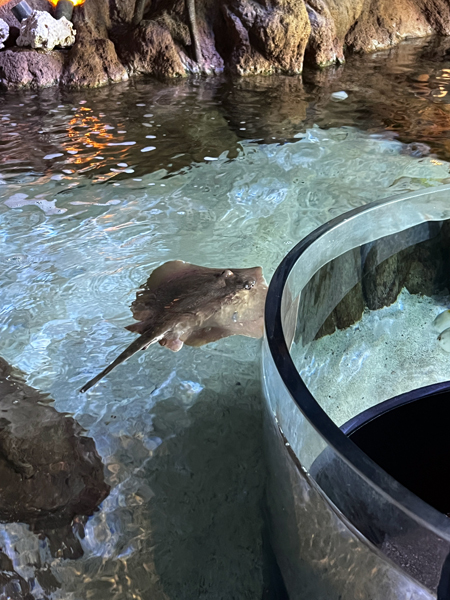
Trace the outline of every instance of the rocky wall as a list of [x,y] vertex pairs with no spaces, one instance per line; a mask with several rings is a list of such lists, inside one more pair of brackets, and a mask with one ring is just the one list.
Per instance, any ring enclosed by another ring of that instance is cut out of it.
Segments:
[[[321,0],[195,0],[88,0],[74,9],[73,22],[77,32],[75,45],[69,50],[48,51],[19,48],[15,45],[19,24],[9,9],[18,1],[11,0],[0,5],[0,17],[11,26],[11,34],[0,54],[0,84],[8,89],[22,86],[41,87],[59,84],[92,87],[123,80],[133,75],[147,74],[159,77],[181,77],[191,73],[212,74],[228,70],[239,75],[282,73],[295,75],[302,71],[303,63],[317,67],[344,61],[346,52],[368,52],[394,45],[406,37],[419,37],[433,34],[450,35],[450,5],[447,0]],[[51,11],[52,7],[48,0],[27,0],[34,9]]]

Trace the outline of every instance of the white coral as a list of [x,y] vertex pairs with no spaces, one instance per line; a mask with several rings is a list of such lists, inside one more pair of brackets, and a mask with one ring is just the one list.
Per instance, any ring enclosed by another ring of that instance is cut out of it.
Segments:
[[9,27],[7,23],[4,20],[0,19],[0,49],[4,48],[4,43],[2,42],[6,41],[9,35]]
[[22,46],[30,46],[33,48],[43,48],[51,50],[56,46],[67,47],[74,44],[76,32],[72,24],[64,17],[58,20],[54,19],[48,12],[34,10],[32,14],[21,22],[20,29],[20,35],[17,41],[17,45]]

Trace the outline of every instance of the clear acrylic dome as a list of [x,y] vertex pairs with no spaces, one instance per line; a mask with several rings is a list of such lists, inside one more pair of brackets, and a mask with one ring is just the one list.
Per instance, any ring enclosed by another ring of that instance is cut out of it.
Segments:
[[450,519],[398,482],[364,453],[346,434],[346,427],[358,416],[401,394],[417,397],[450,388],[450,355],[443,349],[432,321],[450,306],[450,186],[445,186],[382,200],[344,214],[317,229],[295,247],[280,264],[271,281],[266,304],[266,333],[263,349],[263,384],[266,403],[266,442],[269,470],[268,496],[273,544],[291,598],[304,600],[419,599],[442,598],[444,564],[450,551]]

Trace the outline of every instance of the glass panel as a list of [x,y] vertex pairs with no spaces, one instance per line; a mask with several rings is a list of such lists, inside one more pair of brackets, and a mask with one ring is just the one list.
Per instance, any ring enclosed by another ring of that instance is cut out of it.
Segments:
[[[380,595],[384,579],[400,571],[416,585],[410,598],[420,598],[425,589],[436,593],[444,561],[450,550],[450,520],[396,482],[337,428],[367,409],[404,392],[450,379],[449,361],[450,333],[438,339],[440,332],[434,323],[435,317],[450,306],[450,185],[435,190],[397,197],[375,203],[338,218],[309,235],[285,259],[274,276],[266,305],[266,337],[263,353],[263,377],[269,417],[286,450],[284,458],[295,470],[286,475],[297,505],[302,506],[303,516],[296,509],[292,517],[298,536],[307,513],[308,529],[314,521],[318,547],[324,542],[321,537],[354,535],[385,564],[375,577],[380,577],[378,592],[355,584],[355,589],[365,590],[363,597],[386,598],[408,597],[401,594]],[[330,522],[328,532],[317,521],[315,512],[321,510],[317,496],[341,522]],[[306,477],[313,493],[300,492],[298,477]],[[363,576],[355,541],[353,563],[359,578]],[[358,597],[348,588],[340,588],[342,600]],[[450,316],[441,318],[444,328],[450,327]],[[271,481],[276,479],[272,462]],[[291,589],[296,589],[293,575]]]
[[[337,425],[341,426],[356,414],[382,401],[410,390],[449,379],[449,356],[437,339],[440,332],[433,324],[436,317],[450,306],[450,271],[447,267],[450,243],[450,220],[423,223],[352,249],[337,257],[319,269],[302,290],[295,341],[291,353],[298,371],[316,400]],[[450,327],[450,316],[442,322]]]

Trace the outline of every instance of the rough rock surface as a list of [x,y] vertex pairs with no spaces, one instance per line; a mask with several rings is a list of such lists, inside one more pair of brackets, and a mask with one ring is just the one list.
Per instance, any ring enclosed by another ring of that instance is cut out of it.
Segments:
[[21,22],[20,27],[20,35],[16,42],[18,46],[29,46],[33,48],[43,48],[48,50],[52,50],[57,46],[62,48],[72,46],[75,41],[75,31],[72,24],[64,17],[58,20],[52,17],[48,12],[34,10],[32,14]]
[[4,20],[0,18],[0,49],[4,48],[4,43],[7,39],[9,36],[9,26]]
[[88,39],[82,44],[75,45],[70,51],[67,58],[66,65],[62,79],[63,84],[79,87],[84,86],[97,87],[112,82],[122,81],[128,79],[128,74],[124,66],[118,59],[114,45],[109,39],[98,39]]
[[[47,77],[30,75],[34,70],[21,67],[27,74],[22,85],[42,86],[58,83],[75,86],[96,86],[125,79],[131,74],[148,74],[160,77],[178,77],[193,73],[212,74],[227,69],[239,75],[279,73],[298,74],[304,65],[324,66],[345,61],[344,52],[368,52],[393,46],[406,37],[417,37],[436,33],[442,35],[450,35],[450,5],[447,0],[303,0],[89,0],[74,9],[73,22],[78,35],[73,48],[61,61],[49,60],[45,69]],[[0,6],[0,16],[12,27],[20,26],[7,6]],[[18,87],[18,77],[7,69],[2,77],[3,84],[9,87]],[[51,11],[47,0],[27,0],[34,10]],[[6,60],[0,51],[0,69]],[[62,72],[58,65],[65,62]],[[11,35],[7,45],[15,38]]]
[[12,561],[5,553],[0,550],[0,598],[4,598],[10,600],[35,600],[35,597],[31,594],[30,587],[27,581],[15,571]]
[[144,21],[135,29],[133,37],[127,46],[124,41],[116,46],[120,49],[120,58],[134,74],[152,74],[162,77],[171,77],[184,76],[186,72],[178,52],[174,41],[169,31],[154,21]]
[[230,60],[228,66],[240,75],[275,72],[281,72],[295,74],[302,72],[304,51],[311,29],[305,6],[303,0],[280,0],[272,2],[266,2],[264,6],[254,0],[235,0],[228,6],[224,4],[224,15],[230,35],[231,47]]
[[31,529],[48,537],[52,551],[61,553],[68,558],[82,555],[80,544],[73,534],[71,525],[75,517],[79,518],[90,516],[109,493],[109,486],[104,482],[103,466],[92,439],[82,435],[82,430],[75,420],[48,405],[50,399],[24,383],[21,373],[12,369],[8,363],[0,357],[0,520],[4,522],[20,522],[28,524]]
[[18,88],[26,86],[34,88],[46,87],[58,84],[62,78],[64,63],[64,57],[62,53],[56,51],[46,52],[38,50],[24,49],[14,48],[16,49],[6,49],[0,53],[0,86],[10,88]]
[[322,66],[337,62],[342,62],[344,46],[347,52],[369,52],[394,46],[407,37],[421,37],[435,33],[442,35],[450,35],[450,4],[444,0],[375,0],[307,0],[307,7],[312,27],[312,32],[306,54],[309,63]]

